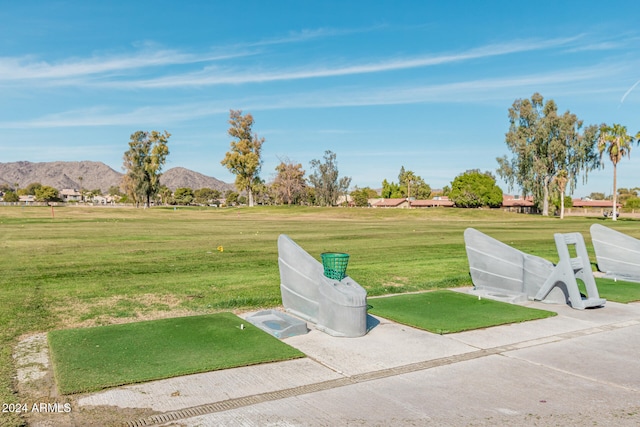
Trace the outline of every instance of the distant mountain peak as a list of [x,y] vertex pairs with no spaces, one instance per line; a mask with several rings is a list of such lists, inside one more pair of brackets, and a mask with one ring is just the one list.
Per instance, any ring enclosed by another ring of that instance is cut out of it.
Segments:
[[[0,163],[0,184],[5,184],[13,187],[17,184],[21,189],[34,182],[60,189],[67,188],[92,190],[99,189],[105,194],[111,186],[120,186],[123,175],[102,162],[92,161],[70,161],[40,162],[19,161],[7,163]],[[177,188],[186,187],[194,189],[211,188],[223,191],[235,188],[231,185],[219,180],[182,167],[175,167],[163,172],[160,181],[173,191]]]

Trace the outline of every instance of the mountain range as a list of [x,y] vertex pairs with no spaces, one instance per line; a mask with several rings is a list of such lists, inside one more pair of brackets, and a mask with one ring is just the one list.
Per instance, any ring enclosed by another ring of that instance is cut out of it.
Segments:
[[[90,190],[99,189],[105,194],[112,186],[119,187],[124,174],[116,171],[102,162],[89,161],[69,162],[62,161],[50,162],[38,162],[18,161],[20,162],[0,163],[0,186],[7,185],[12,188],[16,187],[23,188],[32,183],[38,183],[56,188],[60,190],[65,188]],[[178,188],[184,187],[193,189],[210,188],[223,192],[236,189],[233,185],[182,167],[174,167],[164,172],[160,179],[161,184],[165,185],[173,191]]]

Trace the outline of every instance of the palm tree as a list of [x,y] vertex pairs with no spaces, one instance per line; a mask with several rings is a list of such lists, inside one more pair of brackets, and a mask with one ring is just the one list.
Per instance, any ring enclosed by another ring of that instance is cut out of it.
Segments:
[[[619,124],[613,124],[613,126],[602,125],[600,129],[600,136],[598,140],[598,150],[600,154],[601,163],[605,150],[613,164],[613,197],[612,218],[615,222],[617,218],[616,208],[617,202],[617,163],[625,156],[630,157],[631,145],[635,138],[627,134],[627,128]],[[640,136],[640,131],[636,137]]]

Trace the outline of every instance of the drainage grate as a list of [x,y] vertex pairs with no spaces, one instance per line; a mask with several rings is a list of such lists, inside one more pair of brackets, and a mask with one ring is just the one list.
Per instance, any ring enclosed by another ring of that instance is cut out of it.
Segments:
[[[385,378],[434,368],[471,360],[532,346],[539,345],[539,340],[533,340],[487,349],[483,349],[467,353],[390,368],[306,385],[223,401],[150,416],[145,418],[127,422],[125,427],[145,427],[182,419],[235,409],[270,401],[278,400],[331,389]],[[640,323],[640,321],[631,321],[556,335],[559,339],[564,340],[589,335],[596,334],[605,330],[613,330],[633,325]]]
[[151,426],[181,419],[239,408],[269,401],[278,400],[365,382],[404,374],[474,359],[497,353],[500,351],[482,350],[473,352],[427,361],[355,375],[297,387],[227,400],[185,409],[150,416],[142,419],[131,421],[125,424],[128,427],[138,427]]

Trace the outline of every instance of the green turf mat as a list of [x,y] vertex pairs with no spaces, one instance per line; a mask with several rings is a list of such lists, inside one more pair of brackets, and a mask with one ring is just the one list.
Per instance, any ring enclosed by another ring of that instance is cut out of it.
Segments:
[[556,313],[497,301],[447,290],[437,291],[368,299],[370,313],[410,326],[441,334],[452,333],[494,326],[503,324],[514,323],[555,316]]
[[93,391],[109,387],[208,371],[303,357],[305,355],[229,312],[208,315],[185,317],[79,329],[56,330],[48,334],[55,375],[59,391],[64,394]]

